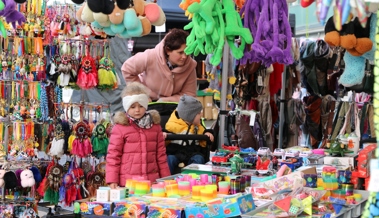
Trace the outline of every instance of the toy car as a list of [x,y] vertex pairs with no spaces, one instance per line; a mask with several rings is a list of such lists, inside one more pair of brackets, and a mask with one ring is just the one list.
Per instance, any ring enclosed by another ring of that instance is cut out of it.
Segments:
[[260,156],[271,156],[271,152],[269,148],[267,147],[260,147],[257,152],[257,155]]
[[221,163],[228,162],[231,157],[233,157],[233,153],[228,153],[220,151],[217,151],[213,157],[211,159],[212,164],[215,165],[220,165]]

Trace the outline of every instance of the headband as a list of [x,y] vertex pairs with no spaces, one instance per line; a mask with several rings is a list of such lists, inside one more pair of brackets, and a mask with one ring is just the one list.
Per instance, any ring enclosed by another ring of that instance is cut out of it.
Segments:
[[123,97],[122,100],[123,107],[126,112],[128,111],[131,105],[137,102],[146,109],[147,109],[149,101],[149,97],[145,94],[137,94],[139,95],[135,95],[127,96]]

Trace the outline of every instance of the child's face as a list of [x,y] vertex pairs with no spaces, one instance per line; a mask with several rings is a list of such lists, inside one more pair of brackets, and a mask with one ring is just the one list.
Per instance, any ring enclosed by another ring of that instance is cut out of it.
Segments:
[[193,123],[195,125],[200,125],[201,116],[201,112],[195,116]]
[[139,119],[143,117],[146,111],[146,109],[137,102],[135,103],[133,103],[130,107],[128,111],[127,110],[128,115],[136,119]]

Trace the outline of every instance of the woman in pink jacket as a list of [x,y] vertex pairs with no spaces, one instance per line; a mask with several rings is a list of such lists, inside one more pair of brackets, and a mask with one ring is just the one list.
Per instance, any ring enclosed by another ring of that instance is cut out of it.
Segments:
[[196,68],[197,62],[185,54],[184,50],[186,47],[186,37],[188,36],[188,32],[178,29],[172,29],[158,45],[152,49],[148,49],[143,52],[136,54],[125,61],[121,69],[126,82],[136,81],[142,83],[150,89],[150,98],[154,101],[159,101],[178,102],[180,97],[184,94],[196,97],[197,83]]
[[127,85],[122,93],[122,97],[123,106],[126,112],[117,112],[114,117],[115,124],[112,130],[106,158],[106,182],[113,190],[119,186],[125,186],[126,180],[135,177],[143,177],[153,182],[160,178],[171,175],[169,169],[167,162],[166,150],[160,123],[160,117],[158,112],[153,110],[146,111],[149,100],[146,88],[141,83],[134,82]]

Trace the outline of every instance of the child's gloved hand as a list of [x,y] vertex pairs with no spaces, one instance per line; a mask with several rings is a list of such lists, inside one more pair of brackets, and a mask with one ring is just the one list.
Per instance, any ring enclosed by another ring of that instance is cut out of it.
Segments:
[[213,142],[214,141],[214,137],[213,134],[209,133],[211,132],[206,132],[205,135],[209,137],[210,141]]
[[111,187],[109,188],[113,189],[117,189],[118,185],[117,183],[112,183],[108,185]]

